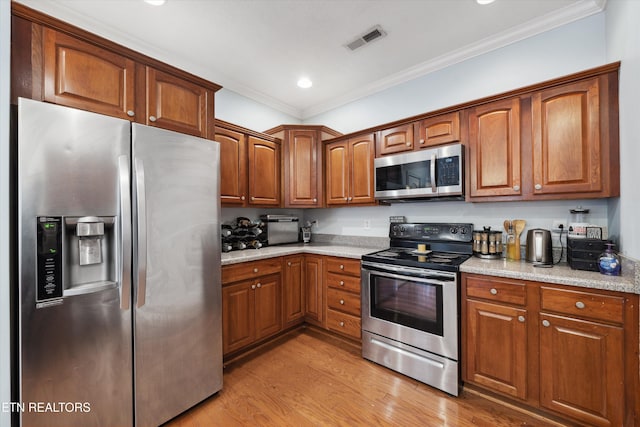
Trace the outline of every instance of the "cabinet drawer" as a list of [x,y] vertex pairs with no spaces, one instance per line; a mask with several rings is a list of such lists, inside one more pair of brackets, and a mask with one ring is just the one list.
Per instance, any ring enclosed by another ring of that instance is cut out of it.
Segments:
[[327,306],[332,309],[345,312],[356,316],[360,316],[360,308],[361,304],[360,295],[331,288],[327,288]]
[[333,309],[327,309],[327,325],[328,329],[344,334],[357,339],[361,339],[361,322],[360,317],[358,317],[332,310]]
[[343,275],[341,275],[334,273],[327,273],[327,283],[328,287],[333,288],[345,290],[356,293],[360,294],[361,286],[361,282],[359,277],[355,277]]
[[526,305],[526,288],[525,283],[505,281],[469,276],[467,277],[466,286],[467,296],[477,298],[513,304],[522,305]]
[[223,284],[230,283],[274,273],[280,272],[282,268],[282,262],[280,257],[277,257],[264,260],[240,263],[231,265],[223,266],[221,274]]
[[620,297],[588,292],[568,290],[548,287],[541,287],[541,309],[547,311],[551,311],[568,315],[618,323],[623,323],[624,317],[624,299]]
[[329,272],[341,274],[346,274],[359,277],[361,269],[360,260],[352,259],[340,258],[336,258],[330,257],[326,259],[327,271]]

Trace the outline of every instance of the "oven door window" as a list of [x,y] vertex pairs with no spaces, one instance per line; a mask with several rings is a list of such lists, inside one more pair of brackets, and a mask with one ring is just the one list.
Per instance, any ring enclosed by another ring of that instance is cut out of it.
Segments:
[[443,298],[442,285],[415,281],[408,278],[392,278],[370,274],[371,316],[437,335],[443,336]]
[[416,162],[380,167],[376,168],[376,191],[407,190],[427,188],[431,188],[432,184],[430,174],[430,160],[426,160]]

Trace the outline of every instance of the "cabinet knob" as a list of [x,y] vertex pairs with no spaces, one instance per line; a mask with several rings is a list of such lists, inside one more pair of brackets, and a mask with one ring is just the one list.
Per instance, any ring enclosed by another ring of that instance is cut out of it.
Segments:
[[339,283],[340,286],[344,286],[344,282],[342,279]]
[[491,287],[490,292],[493,295],[497,295],[498,293],[497,289],[493,288],[492,289]]
[[542,185],[541,184],[537,184],[533,187],[537,190],[541,190],[542,189]]
[[261,288],[261,283],[257,283],[256,287],[259,288]]
[[341,270],[344,270],[344,265],[341,264],[339,267]]
[[244,201],[245,200],[245,196],[241,196],[241,200]]
[[254,201],[255,199],[255,198],[253,195],[251,198],[251,201]]
[[345,301],[342,299],[339,301],[341,305],[344,305]]
[[291,262],[289,262],[286,264],[290,267],[292,265]]
[[576,308],[580,309],[584,309],[585,308],[585,304],[583,302],[579,301],[578,300],[575,304]]
[[342,321],[338,324],[342,327],[344,327],[344,322]]
[[256,285],[252,285],[251,288],[253,290],[257,289],[256,288]]
[[352,197],[348,197],[348,199],[350,202],[353,198]]
[[135,115],[135,114],[133,110],[129,110],[125,113],[130,117],[136,116]]
[[258,268],[254,268],[253,271],[255,273],[256,273],[260,270]]
[[313,201],[315,203],[317,203],[317,198],[314,198]]
[[425,140],[424,139],[420,139],[420,144],[424,144],[425,142]]
[[345,197],[344,200],[347,201],[350,199],[347,197]]
[[149,119],[149,121],[154,122],[156,122],[157,118],[154,116],[150,116]]
[[411,146],[411,142],[406,142],[406,146],[409,147]]
[[542,321],[542,325],[545,327],[549,327],[550,326],[550,322],[549,321],[545,319],[545,320]]
[[514,191],[518,191],[520,190],[520,186],[518,185],[514,185],[513,188]]
[[522,323],[526,322],[525,321],[525,317],[521,315],[519,316],[518,317],[518,321]]

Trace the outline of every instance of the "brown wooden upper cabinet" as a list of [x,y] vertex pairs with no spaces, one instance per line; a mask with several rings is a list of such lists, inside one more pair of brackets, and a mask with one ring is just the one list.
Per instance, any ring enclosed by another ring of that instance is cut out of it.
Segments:
[[460,112],[456,111],[451,113],[438,115],[433,117],[430,117],[416,123],[415,125],[418,138],[417,148],[419,149],[443,144],[456,142],[460,141]]
[[205,138],[213,138],[214,94],[220,86],[158,61],[17,3],[12,3],[12,102],[16,103],[20,96],[85,110]]
[[469,185],[468,194],[471,198],[487,196],[521,197],[521,152],[520,129],[520,98],[512,98],[479,106],[470,110],[469,115],[469,134],[468,145],[469,149],[468,174]]
[[135,116],[135,75],[136,65],[134,61],[125,57],[48,28],[43,28],[44,48],[44,100],[54,103],[130,120]]
[[610,165],[608,159],[608,141],[605,136],[607,144],[603,145],[601,138],[601,119],[600,78],[594,78],[545,90],[532,94],[533,156],[533,195],[579,193],[607,193],[608,177],[603,171],[607,174]]
[[281,151],[279,139],[226,122],[216,119],[215,135],[214,139],[220,143],[220,185],[221,205],[226,206],[246,207],[259,206],[276,207],[281,205],[280,186],[280,173]]
[[414,127],[412,123],[404,125],[398,126],[391,128],[378,131],[378,134],[376,140],[376,148],[375,152],[377,157],[404,152],[411,151],[415,148],[414,139]]
[[207,128],[209,115],[213,118],[213,92],[199,85],[153,68],[146,66],[146,112],[147,110],[145,124],[205,138],[210,136]]
[[374,134],[364,134],[344,140],[328,143],[325,148],[326,170],[326,202],[328,206],[358,204],[375,204],[374,193],[374,159],[375,155],[374,144]]
[[342,134],[324,126],[308,125],[282,125],[264,132],[282,139],[283,152],[282,171],[283,205],[289,208],[309,208],[322,207],[324,203],[324,190],[323,149],[322,140],[333,138]]

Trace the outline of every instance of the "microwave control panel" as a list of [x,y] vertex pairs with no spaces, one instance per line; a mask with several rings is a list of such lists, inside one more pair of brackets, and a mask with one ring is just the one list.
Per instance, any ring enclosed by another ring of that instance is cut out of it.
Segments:
[[460,185],[461,173],[460,168],[461,164],[459,156],[451,156],[453,157],[440,158],[436,160],[436,165],[437,175],[436,182],[439,187],[447,186]]

